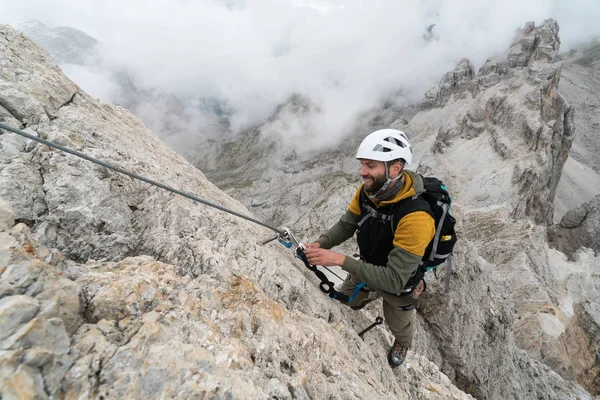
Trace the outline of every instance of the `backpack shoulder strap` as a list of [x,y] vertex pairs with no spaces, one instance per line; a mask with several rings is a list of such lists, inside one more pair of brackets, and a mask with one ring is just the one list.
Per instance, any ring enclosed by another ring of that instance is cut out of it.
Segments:
[[425,200],[421,194],[417,194],[408,199],[403,200],[397,203],[403,205],[399,208],[403,208],[403,215],[399,215],[401,218],[413,212],[419,211],[423,211],[429,214],[434,218],[433,211],[430,205],[427,200]]
[[382,213],[378,211],[373,207],[371,205],[368,200],[366,193],[365,193],[364,189],[362,189],[359,198],[359,202],[361,210],[361,214],[362,218],[358,224],[359,229],[367,219],[372,217],[384,220],[393,220],[393,214],[388,214]]
[[425,211],[433,217],[435,218],[430,205],[422,196],[418,195],[413,196],[395,203],[393,208],[389,214],[378,211],[369,203],[366,193],[362,190],[359,197],[362,218],[358,225],[359,229],[367,219],[372,217],[384,220],[391,221],[393,224],[393,229],[395,230],[399,221],[405,216],[413,212],[420,211]]

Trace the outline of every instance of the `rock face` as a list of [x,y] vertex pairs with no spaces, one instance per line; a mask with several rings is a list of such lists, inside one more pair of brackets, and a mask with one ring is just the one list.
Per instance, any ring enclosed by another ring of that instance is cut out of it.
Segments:
[[559,184],[555,201],[555,213],[554,222],[558,223],[569,210],[589,201],[600,193],[600,142],[598,132],[600,125],[600,99],[597,95],[600,90],[600,42],[597,41],[589,45],[570,52],[562,56],[563,68],[561,74],[560,91],[576,110],[575,124],[577,131],[569,157],[564,167]]
[[600,194],[588,202],[567,212],[563,217],[558,225],[553,231],[553,239],[556,243],[558,249],[566,253],[571,255],[581,247],[586,247],[594,250],[600,253]]
[[[0,350],[0,394],[5,398],[47,398],[60,396],[66,398],[185,398],[198,396],[236,398],[313,398],[322,396],[344,398],[407,398],[412,395],[432,399],[439,394],[452,399],[470,398],[452,385],[447,377],[422,356],[413,355],[411,370],[402,369],[396,377],[391,370],[381,368],[385,352],[373,353],[344,320],[331,321],[315,318],[286,308],[266,295],[257,285],[241,274],[223,282],[204,275],[181,275],[178,267],[159,262],[148,256],[131,257],[118,262],[89,262],[82,264],[64,260],[58,252],[42,247],[33,239],[27,226],[21,223],[0,233],[0,255],[4,268],[0,280]],[[400,382],[414,383],[414,388]]]
[[[468,61],[463,60],[456,70],[446,75],[437,88],[426,97],[437,100],[426,102],[429,107],[445,107],[443,112],[432,111],[423,113],[410,123],[410,127],[415,126],[420,132],[423,119],[435,115],[435,119],[429,123],[431,129],[437,128],[438,134],[432,150],[437,153],[444,153],[448,147],[462,143],[466,146],[484,141],[492,141],[491,154],[476,153],[479,163],[484,162],[477,177],[478,185],[469,185],[470,192],[464,200],[468,204],[486,205],[486,198],[494,187],[505,187],[507,191],[500,194],[507,203],[511,218],[530,216],[538,223],[552,223],[553,203],[557,186],[575,134],[574,110],[559,93],[557,89],[562,65],[554,62],[559,45],[557,24],[553,21],[548,21],[538,29],[529,24],[523,29],[521,36],[510,49],[506,60],[488,60],[475,75]],[[448,105],[449,98],[453,104]]]
[[85,64],[86,58],[93,55],[98,41],[79,30],[67,27],[48,28],[43,24],[37,21],[28,21],[18,25],[17,29],[26,32],[27,36],[45,49],[58,64],[64,63],[79,64]]
[[[489,61],[477,74],[465,59],[458,73],[447,75],[431,102],[419,112],[389,107],[366,116],[364,127],[402,126],[412,137],[420,170],[443,178],[453,194],[461,239],[455,254],[451,294],[443,295],[444,280],[432,278],[417,317],[416,342],[405,365],[392,372],[385,359],[391,339],[386,330],[378,327],[361,341],[355,333],[372,322],[378,310],[377,303],[355,313],[321,295],[312,276],[281,245],[256,246],[270,231],[8,133],[0,134],[0,194],[14,210],[0,213],[1,241],[0,314],[9,336],[1,340],[0,372],[2,397],[131,398],[211,397],[238,398],[415,398],[558,399],[592,399],[573,379],[592,391],[596,382],[593,333],[598,320],[592,307],[582,308],[584,295],[595,300],[596,283],[588,279],[584,292],[575,297],[576,289],[597,258],[588,252],[569,262],[547,246],[545,225],[550,219],[556,177],[546,175],[561,168],[572,137],[570,108],[555,89],[561,67],[543,56],[557,45],[544,41],[556,26],[551,20],[541,27],[527,28],[518,48],[525,49],[529,37],[541,37],[529,55],[511,50],[514,60],[527,59],[526,64],[510,66],[507,60]],[[0,26],[2,121],[242,213],[248,212],[240,203],[227,196],[123,109],[94,101],[61,75],[42,50],[13,30]],[[362,137],[356,136],[321,154],[305,155],[288,150],[282,162],[234,165],[231,173],[249,180],[229,189],[272,224],[293,222],[294,229],[312,237],[342,214],[358,183],[353,152]],[[255,142],[263,144],[253,158],[280,152],[277,136],[264,137],[260,127],[254,139],[239,147],[222,148],[216,165],[244,160]],[[53,108],[50,99],[59,83],[69,100]],[[53,289],[55,284],[69,288],[65,294]],[[267,128],[276,130],[278,121],[270,120]],[[284,108],[299,105],[297,98]],[[302,106],[294,112],[311,112]]]
[[[461,388],[479,398],[562,398],[588,396],[574,388],[551,388],[551,382],[562,382],[556,372],[568,380],[576,380],[595,393],[597,386],[594,375],[597,368],[594,326],[600,320],[594,312],[581,320],[574,311],[586,297],[595,298],[599,282],[588,278],[593,275],[594,255],[565,262],[547,244],[547,227],[552,221],[554,200],[561,173],[575,135],[574,110],[558,91],[562,67],[557,57],[559,48],[558,27],[554,21],[547,21],[539,27],[527,23],[504,58],[490,59],[477,72],[469,60],[463,60],[430,91],[418,109],[386,107],[363,116],[357,134],[323,152],[308,155],[287,150],[280,142],[285,140],[285,130],[280,136],[269,134],[279,117],[219,148],[209,148],[218,156],[205,163],[201,156],[197,162],[203,169],[212,167],[211,178],[235,197],[244,200],[261,218],[293,226],[312,238],[336,221],[344,211],[358,183],[353,153],[366,133],[379,128],[392,126],[408,132],[414,147],[415,164],[421,173],[442,177],[454,198],[453,213],[458,219],[460,238],[457,248],[449,296],[442,295],[444,281],[430,278],[429,294],[425,296],[418,315],[416,351],[430,358]],[[256,162],[225,166],[232,160],[242,160],[254,151]],[[582,295],[573,282],[588,281]],[[347,252],[355,251],[349,243],[342,249]]]
[[[575,134],[573,109],[558,91],[561,65],[556,59],[559,43],[556,22],[546,21],[541,27],[527,25],[504,59],[487,61],[476,74],[466,73],[468,63],[463,61],[455,73],[448,74],[428,96],[427,109],[417,114],[406,128],[416,139],[431,144],[430,150],[421,161],[419,171],[442,177],[456,200],[455,212],[461,221],[462,244],[473,251],[457,274],[463,274],[467,264],[486,276],[476,288],[460,279],[459,288],[503,299],[499,302],[513,311],[504,316],[496,310],[489,312],[514,333],[515,344],[535,359],[540,360],[568,379],[577,379],[593,393],[597,392],[597,368],[595,331],[600,320],[597,313],[591,313],[583,320],[574,312],[588,296],[595,297],[600,283],[593,280],[582,294],[571,284],[569,270],[582,278],[591,275],[595,261],[580,259],[568,264],[558,260],[546,242],[546,226],[552,222],[554,198],[560,177]],[[479,339],[456,328],[451,335],[435,333],[446,359],[465,358],[465,350],[455,340],[470,342]],[[432,312],[433,318],[424,313],[428,323],[439,327],[456,325],[451,315]],[[462,375],[469,371],[476,376],[482,368],[473,368],[465,361],[459,362]],[[495,337],[501,336],[496,323],[482,322]],[[460,301],[459,295],[455,308],[472,310],[467,300]],[[431,132],[438,132],[434,140],[428,138]],[[498,370],[508,367],[502,359]],[[466,352],[474,359],[479,352]],[[484,269],[487,262],[492,269]],[[501,290],[494,295],[494,288]]]
[[[313,277],[283,246],[255,244],[271,232],[246,221],[126,177],[10,133],[1,132],[0,143],[0,225],[0,398],[27,398],[263,398],[330,398],[467,399],[472,397],[456,388],[437,366],[418,353],[411,352],[406,366],[394,371],[387,366],[386,353],[392,339],[385,329],[374,329],[362,342],[356,332],[373,322],[368,314],[354,313],[320,293]],[[243,214],[249,211],[211,184],[204,175],[172,151],[125,109],[94,101],[64,76],[43,50],[14,29],[0,25],[0,121],[139,174],[166,183]]]

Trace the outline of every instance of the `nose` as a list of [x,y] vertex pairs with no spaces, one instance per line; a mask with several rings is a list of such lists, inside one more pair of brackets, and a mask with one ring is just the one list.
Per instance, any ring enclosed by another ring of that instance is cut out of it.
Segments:
[[365,176],[369,175],[367,170],[366,166],[362,165],[361,166],[359,170],[359,174],[361,177],[365,177]]

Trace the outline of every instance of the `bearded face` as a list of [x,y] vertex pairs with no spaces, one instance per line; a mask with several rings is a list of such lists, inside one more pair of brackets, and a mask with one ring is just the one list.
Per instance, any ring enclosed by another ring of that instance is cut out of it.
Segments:
[[[361,167],[359,173],[363,180],[364,188],[368,193],[376,193],[382,188],[386,181],[386,170],[385,163],[380,161],[360,159]],[[390,176],[392,178],[398,175],[402,170],[400,163],[397,163],[391,168],[396,169],[396,165],[400,166],[397,172],[395,169]]]
[[363,180],[365,190],[368,192],[373,193],[377,192],[384,184],[386,180],[385,168],[385,164],[381,161],[369,160],[361,160],[361,167],[359,173]]
[[375,175],[369,175],[363,178],[364,183],[364,187],[368,193],[375,193],[382,188],[386,181],[385,173],[381,174]]

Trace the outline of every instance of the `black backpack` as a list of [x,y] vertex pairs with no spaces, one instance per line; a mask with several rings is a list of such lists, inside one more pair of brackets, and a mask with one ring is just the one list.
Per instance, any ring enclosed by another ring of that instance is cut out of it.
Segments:
[[449,291],[449,280],[451,272],[451,257],[454,246],[457,240],[455,229],[456,219],[450,214],[451,198],[443,182],[434,177],[422,177],[424,188],[424,192],[409,199],[402,200],[397,207],[392,208],[391,215],[384,214],[370,207],[366,199],[366,196],[362,190],[360,200],[363,207],[367,209],[369,216],[386,221],[394,221],[393,231],[400,219],[409,212],[423,210],[417,203],[412,204],[406,203],[420,198],[426,201],[430,208],[431,214],[435,221],[436,233],[427,247],[416,272],[409,282],[409,286],[418,284],[424,276],[427,271],[433,270],[446,261],[448,261],[446,285],[445,292]]
[[434,177],[422,177],[425,191],[419,195],[428,202],[431,208],[435,222],[436,232],[434,237],[427,248],[425,253],[421,261],[421,266],[425,272],[434,269],[445,261],[451,257],[454,246],[457,240],[455,229],[456,220],[450,213],[450,208],[452,200],[447,190],[442,181]]

